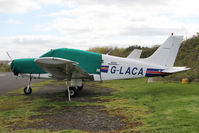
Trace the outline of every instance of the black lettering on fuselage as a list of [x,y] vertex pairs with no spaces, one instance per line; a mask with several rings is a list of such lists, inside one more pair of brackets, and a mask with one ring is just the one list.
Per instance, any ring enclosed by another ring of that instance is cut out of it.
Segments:
[[143,75],[143,68],[141,68],[138,74],[139,75]]
[[120,67],[119,75],[120,74],[124,74],[122,71],[122,67]]
[[116,70],[116,66],[113,66],[111,69],[111,73],[114,74],[115,74]]
[[130,67],[128,67],[125,73],[125,74],[129,74],[130,76]]
[[124,67],[120,66],[122,67],[118,68],[116,66],[112,66],[110,72],[111,74],[115,74],[119,72],[120,75],[125,75],[123,74],[128,75],[143,75],[143,68],[140,68],[140,69],[136,67],[127,67],[125,70]]
[[137,67],[134,67],[132,70],[132,75],[136,75],[137,73],[137,69],[138,71]]

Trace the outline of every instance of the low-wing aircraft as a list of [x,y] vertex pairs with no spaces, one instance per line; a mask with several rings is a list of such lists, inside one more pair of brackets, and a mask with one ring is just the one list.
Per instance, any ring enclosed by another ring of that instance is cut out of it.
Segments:
[[16,59],[11,62],[11,69],[15,76],[20,76],[18,75],[28,76],[30,80],[28,84],[24,89],[24,93],[28,95],[32,92],[31,86],[31,82],[32,78],[39,78],[37,79],[46,78],[54,78],[60,80],[65,80],[67,83],[67,89],[66,93],[70,101],[70,97],[75,97],[78,91],[83,88],[83,81],[95,81],[112,80],[121,79],[140,78],[144,77],[165,76],[169,75],[173,73],[184,71],[190,69],[185,67],[173,67],[180,45],[183,39],[183,36],[175,36],[171,35],[150,57],[142,59],[143,58],[139,58],[141,54],[142,50],[134,50],[127,58],[123,58],[114,56],[107,55],[86,51],[73,49],[63,48],[51,50],[38,58],[30,58]]

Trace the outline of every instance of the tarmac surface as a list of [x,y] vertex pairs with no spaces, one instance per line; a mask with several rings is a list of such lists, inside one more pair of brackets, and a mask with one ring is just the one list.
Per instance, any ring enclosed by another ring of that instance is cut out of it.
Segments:
[[[29,80],[26,76],[25,78],[19,77],[18,78],[15,76],[14,75],[12,72],[0,72],[0,95],[7,93],[7,92],[22,88],[24,88],[26,85],[27,87],[28,81]],[[34,78],[32,82],[35,82],[42,81],[37,79],[35,81]]]

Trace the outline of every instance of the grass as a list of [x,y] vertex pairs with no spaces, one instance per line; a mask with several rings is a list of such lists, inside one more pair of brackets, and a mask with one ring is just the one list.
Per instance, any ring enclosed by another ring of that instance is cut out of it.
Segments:
[[114,88],[117,90],[110,99],[115,99],[105,104],[105,105],[111,114],[116,115],[120,115],[124,116],[129,124],[129,128],[123,131],[131,131],[152,132],[150,133],[157,132],[198,132],[199,130],[199,95],[198,83],[195,83],[183,85],[180,83],[168,83],[164,82],[146,83],[146,79],[136,79],[132,80],[126,80],[108,81],[103,84],[103,86],[108,86]]
[[[71,101],[73,102],[68,102],[61,100],[54,100],[49,102],[47,98],[41,98],[37,97],[27,101],[27,97],[21,94],[24,90],[18,90],[10,93],[4,96],[0,96],[0,132],[12,132],[16,133],[20,132],[41,133],[47,133],[53,131],[45,130],[33,130],[35,129],[13,131],[9,129],[9,126],[13,126],[20,123],[22,127],[34,121],[29,120],[29,116],[38,114],[38,112],[33,111],[41,107],[47,106],[56,109],[65,106],[86,106],[101,105],[105,106],[105,110],[111,115],[116,116],[122,116],[127,124],[126,128],[121,130],[120,132],[135,132],[160,133],[175,132],[179,133],[184,132],[190,133],[199,132],[199,94],[198,83],[194,83],[182,85],[181,83],[171,82],[164,82],[160,81],[152,83],[146,83],[146,79],[134,79],[130,80],[124,80],[106,81],[102,83],[88,83],[91,84],[96,84],[104,87],[108,87],[113,88],[112,96],[98,96],[97,98],[101,99],[105,102],[94,103],[80,102]],[[62,82],[57,82],[49,80],[43,82],[35,83],[32,88],[37,89],[43,86],[50,84],[56,86],[63,84]],[[74,130],[64,130],[56,132],[71,132],[78,133],[84,131]],[[60,94],[55,97],[55,99],[59,99],[61,97],[65,94]]]

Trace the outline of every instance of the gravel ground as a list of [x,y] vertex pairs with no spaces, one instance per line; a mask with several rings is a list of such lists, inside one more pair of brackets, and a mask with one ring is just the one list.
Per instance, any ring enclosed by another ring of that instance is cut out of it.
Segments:
[[[105,111],[105,107],[103,106],[98,106],[94,105],[96,106],[64,106],[59,109],[55,109],[52,111],[50,107],[42,107],[35,111],[42,113],[41,114],[43,115],[35,115],[30,117],[30,120],[41,119],[39,122],[30,124],[25,127],[21,128],[22,127],[11,127],[14,129],[30,129],[28,128],[41,129],[58,130],[71,129],[75,129],[87,131],[92,132],[116,132],[124,128],[126,124],[123,122],[123,118],[119,116],[111,116]],[[108,102],[93,97],[100,96],[107,96],[111,95],[111,91],[113,91],[109,88],[99,86],[94,83],[90,84],[85,84],[84,89],[80,92],[79,92],[77,97],[73,98],[72,97],[72,101],[85,102],[95,103],[95,102],[99,103],[104,102]],[[48,85],[43,87],[34,92],[33,93],[32,95],[27,98],[30,100],[39,97],[48,98],[50,102],[51,100],[54,101],[54,100],[59,101],[68,100],[66,99],[65,95],[58,97],[56,96],[59,95],[65,92],[65,85],[63,84],[58,86]]]
[[27,128],[35,128],[39,129],[41,128],[55,130],[72,129],[76,129],[94,132],[103,131],[108,131],[119,130],[124,127],[124,123],[122,121],[122,117],[113,117],[109,116],[107,112],[101,111],[105,108],[102,106],[84,106],[82,107],[65,107],[60,109],[56,111],[52,114],[33,116],[30,118],[31,120],[36,119],[42,119],[44,120],[40,122],[33,125],[31,125]]

